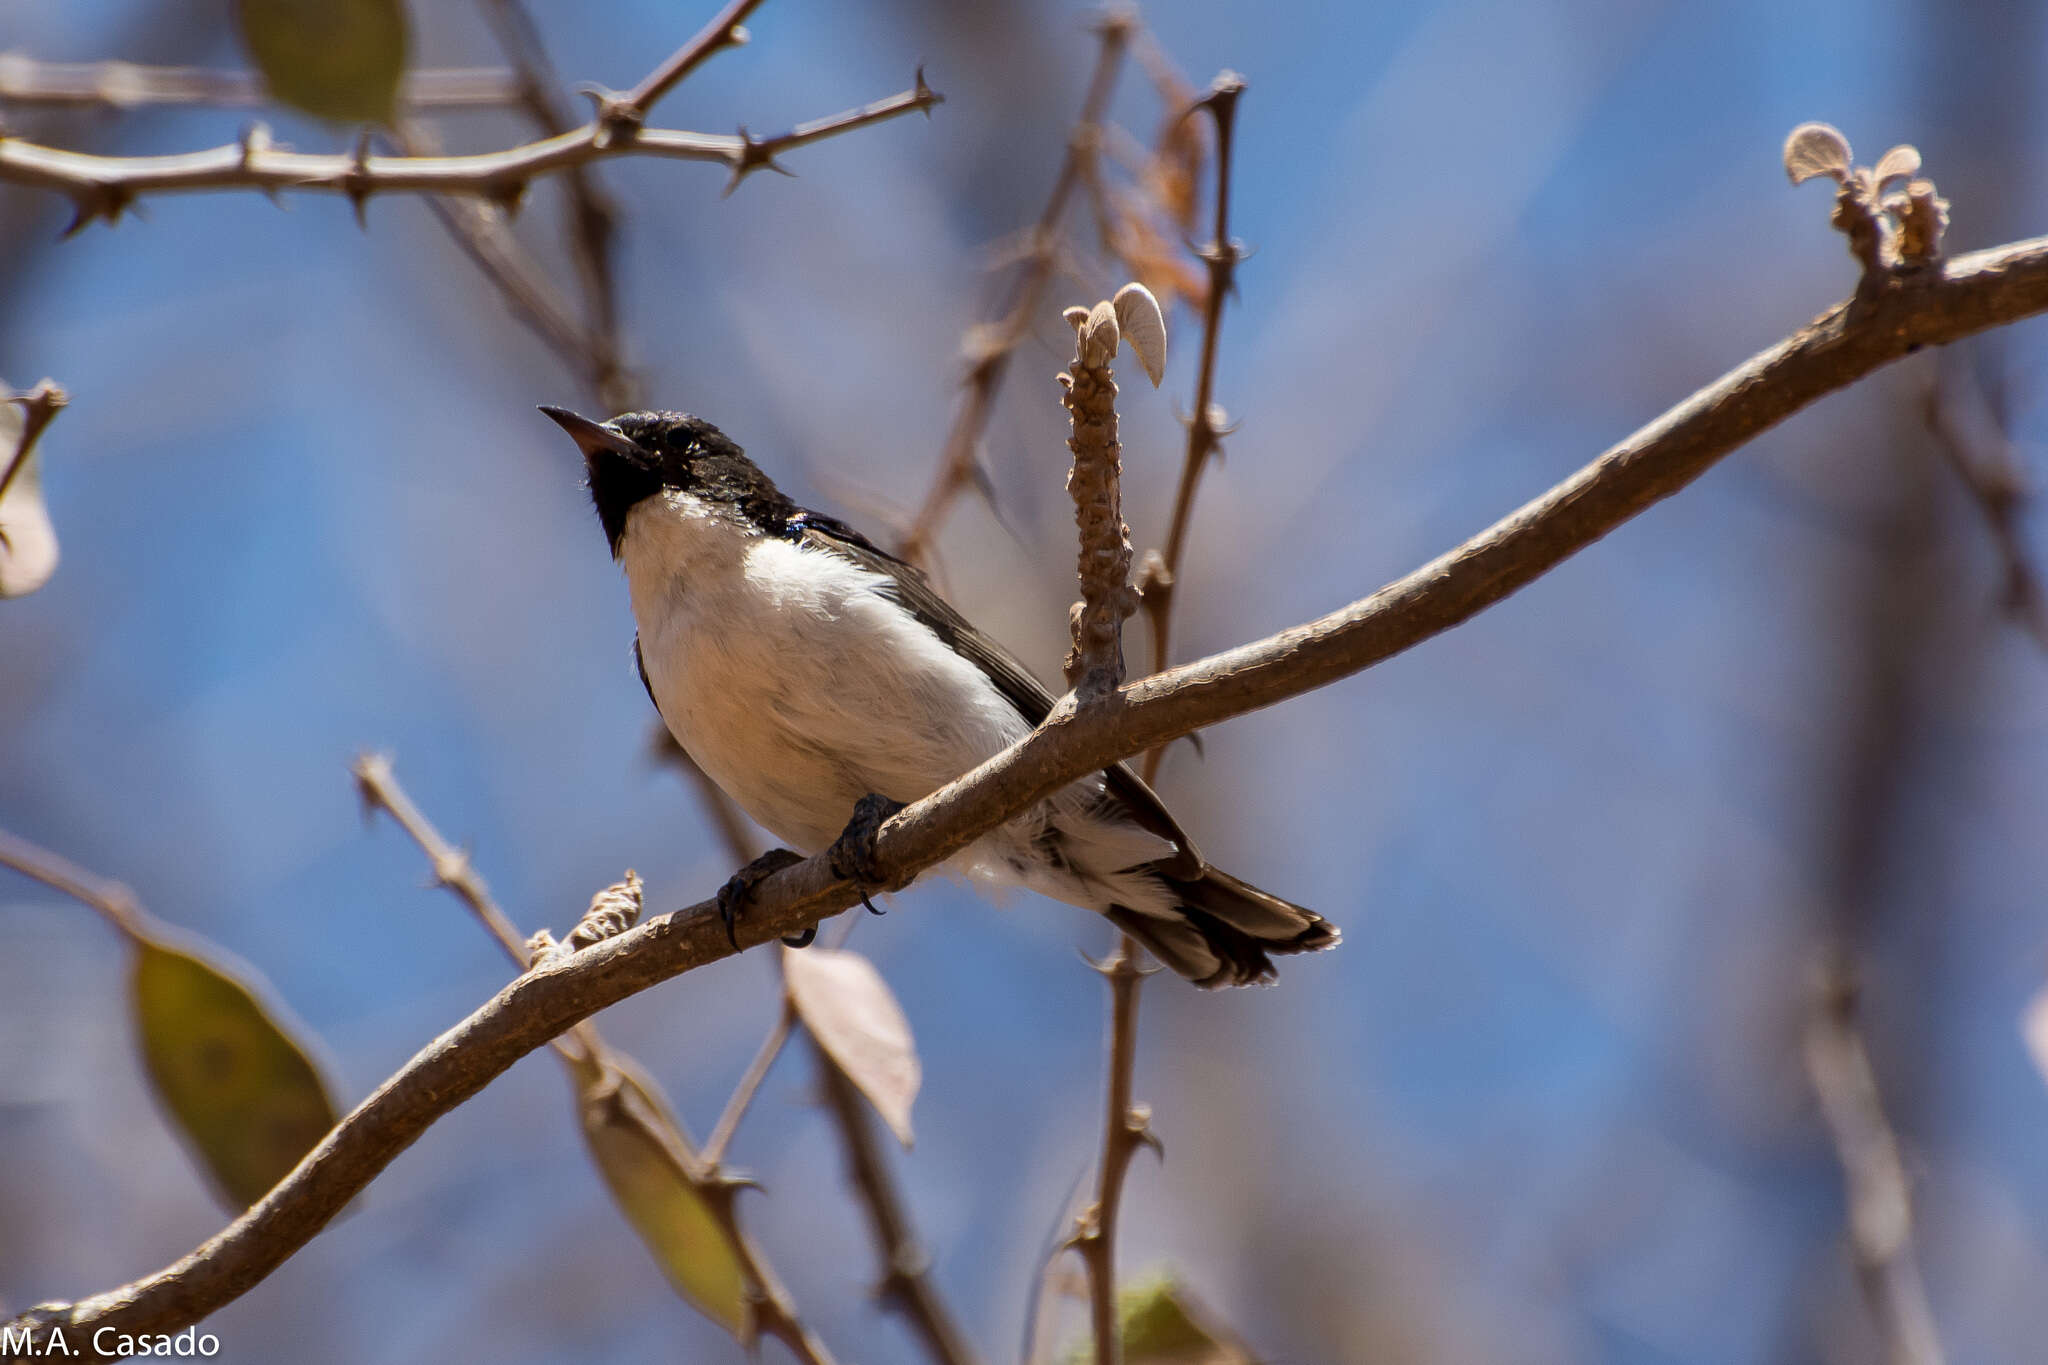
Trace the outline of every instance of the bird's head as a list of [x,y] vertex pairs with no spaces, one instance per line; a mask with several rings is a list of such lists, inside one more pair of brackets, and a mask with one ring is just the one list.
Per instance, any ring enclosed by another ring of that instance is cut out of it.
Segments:
[[590,493],[615,559],[632,510],[647,498],[667,492],[688,493],[758,528],[780,525],[794,508],[734,442],[712,424],[689,414],[665,411],[629,412],[600,423],[561,408],[543,406],[540,410],[568,432],[584,455]]

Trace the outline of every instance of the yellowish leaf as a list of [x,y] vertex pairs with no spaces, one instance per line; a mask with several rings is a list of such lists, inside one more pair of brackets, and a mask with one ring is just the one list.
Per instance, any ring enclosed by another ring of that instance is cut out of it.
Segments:
[[921,1069],[908,1021],[885,981],[867,958],[852,951],[813,948],[783,953],[788,996],[805,1026],[831,1059],[866,1097],[906,1148],[912,1144],[911,1110],[921,1083]]
[[750,1301],[739,1255],[717,1214],[691,1179],[691,1155],[654,1082],[629,1059],[610,1053],[578,1076],[580,1120],[591,1154],[614,1199],[678,1292],[691,1304],[744,1342],[753,1339]]
[[318,117],[342,124],[389,123],[393,117],[397,92],[408,61],[409,31],[403,0],[236,0],[241,38],[275,99]]
[[[1256,1360],[1249,1347],[1227,1328],[1213,1321],[1207,1312],[1172,1274],[1162,1272],[1127,1286],[1118,1293],[1118,1321],[1124,1365],[1255,1365]],[[1067,1356],[1068,1365],[1092,1365],[1095,1355],[1092,1342],[1083,1340]]]
[[262,985],[247,968],[222,966],[155,939],[139,938],[131,980],[134,1019],[146,1069],[158,1097],[231,1206],[239,1211],[264,1196],[334,1125],[338,1116],[325,1084],[310,1057],[258,997]]

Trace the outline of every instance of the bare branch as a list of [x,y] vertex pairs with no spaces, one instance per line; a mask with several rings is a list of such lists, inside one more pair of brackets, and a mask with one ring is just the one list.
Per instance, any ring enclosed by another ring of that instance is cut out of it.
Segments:
[[626,95],[599,101],[604,117],[615,120],[624,119],[636,124],[643,119],[655,103],[710,57],[727,48],[742,45],[749,39],[743,22],[763,0],[731,0],[727,7],[688,42]]
[[716,1123],[703,1149],[703,1159],[714,1166],[721,1163],[740,1122],[790,1037],[796,1020],[795,1010],[785,994],[780,1002],[776,1018]]
[[[635,383],[622,363],[617,278],[613,255],[618,213],[610,198],[601,190],[595,168],[577,167],[565,173],[567,237],[582,288],[589,332],[596,344],[590,365],[593,390],[603,412],[620,412],[640,406]],[[552,137],[569,131],[575,122],[558,101],[560,82],[529,11],[519,0],[483,0],[484,14],[518,78],[518,102],[541,132]]]
[[821,1048],[814,1045],[825,1104],[839,1131],[847,1153],[850,1176],[865,1208],[883,1266],[875,1292],[879,1302],[904,1316],[937,1365],[976,1365],[976,1354],[930,1280],[928,1261],[897,1188],[865,1101],[850,1078]]
[[148,932],[151,919],[131,889],[124,884],[96,876],[54,853],[11,833],[0,831],[0,864],[75,899],[100,914],[127,938],[138,939],[154,936]]
[[971,329],[966,344],[970,362],[964,397],[950,427],[934,482],[895,550],[904,559],[927,567],[940,528],[958,495],[978,482],[977,449],[1016,345],[1029,333],[1058,259],[1059,224],[1075,187],[1085,181],[1087,169],[1099,152],[1100,130],[1130,38],[1139,24],[1134,10],[1120,7],[1107,12],[1098,27],[1100,47],[1080,116],[1069,133],[1065,157],[1045,205],[1030,234],[1027,253],[1009,291],[998,321]]
[[[876,858],[889,884],[904,882],[1078,778],[1170,739],[1337,681],[1442,633],[1509,595],[1658,501],[1679,491],[1740,445],[1818,399],[1911,352],[2048,311],[2048,237],[1964,255],[1841,306],[1710,384],[1520,509],[1382,590],[1318,619],[1128,685],[1123,706],[1058,712],[1033,734],[887,821],[877,835]],[[1,1327],[89,1333],[101,1325],[133,1333],[177,1330],[246,1292],[316,1233],[426,1128],[527,1054],[603,1007],[733,952],[714,901],[707,900],[531,970],[427,1047],[350,1114],[275,1190],[191,1254],[155,1275],[75,1303],[40,1305]],[[762,880],[738,931],[747,946],[794,935],[860,902],[859,888],[836,877],[821,854]]]
[[[0,52],[0,107],[107,108],[125,110],[156,106],[204,105],[222,107],[258,107],[273,102],[259,74],[249,71],[143,65],[119,60],[90,63],[43,63],[23,52]],[[401,83],[397,103],[401,111],[503,108],[522,98],[518,73],[495,69],[425,69],[408,73]]]
[[2024,532],[2031,491],[2011,441],[1987,407],[1984,394],[1950,371],[1926,392],[1926,418],[1947,461],[1962,480],[1990,530],[2004,571],[2003,607],[2044,650],[2048,650],[2048,588]]
[[[738,1220],[734,1184],[719,1168],[724,1144],[716,1136],[702,1154],[693,1151],[680,1123],[664,1112],[641,1115],[642,1130],[676,1149],[676,1169],[682,1171],[721,1224],[750,1287],[760,1330],[778,1338],[809,1365],[830,1365],[831,1356],[801,1321],[787,1292]],[[494,900],[466,853],[447,841],[412,801],[398,781],[386,755],[361,755],[351,767],[367,810],[384,809],[429,858],[437,885],[448,887],[463,900],[522,969],[529,965],[528,944]],[[561,1038],[552,1040],[576,1077],[593,1068],[616,1070],[622,1063],[637,1072],[637,1065],[606,1044],[595,1025],[586,1018],[569,1028],[576,1045],[565,1048]],[[629,872],[628,881],[637,908],[639,882]],[[635,1090],[625,1086],[620,1097],[629,1101]],[[575,951],[561,952],[560,959],[574,959]]]
[[1067,483],[1074,502],[1079,544],[1077,570],[1082,599],[1073,609],[1070,621],[1072,646],[1066,661],[1067,680],[1081,706],[1112,704],[1125,673],[1121,639],[1123,621],[1136,609],[1136,597],[1129,585],[1131,545],[1122,514],[1120,485],[1121,457],[1115,402],[1118,392],[1110,367],[1119,347],[1120,326],[1111,302],[1102,301],[1092,309],[1070,308],[1065,315],[1076,331],[1076,355],[1067,372],[1059,376],[1063,402],[1071,416],[1072,434],[1068,442],[1073,458]]
[[366,153],[297,153],[271,146],[265,136],[247,136],[242,142],[206,150],[157,156],[109,157],[63,150],[0,136],[0,181],[53,190],[71,196],[80,211],[72,232],[98,217],[115,218],[137,198],[146,194],[211,190],[313,190],[343,194],[359,205],[378,193],[421,192],[475,197],[515,205],[532,180],[611,157],[636,155],[718,163],[730,168],[734,184],[787,150],[942,102],[920,78],[913,89],[767,139],[648,128],[613,137],[596,121],[552,137],[497,152],[437,157],[374,156]]
[[1887,1365],[1941,1365],[1945,1359],[1911,1246],[1912,1222],[1910,1193],[1895,1134],[1885,1114],[1858,1021],[1858,994],[1849,963],[1837,954],[1816,991],[1803,1042],[1804,1060],[1842,1165],[1851,1247],[1858,1277],[1885,1344]]
[[[1188,419],[1188,439],[1163,553],[1147,556],[1138,591],[1151,628],[1152,672],[1162,672],[1170,665],[1172,610],[1197,488],[1211,456],[1220,455],[1220,438],[1227,419],[1214,402],[1214,376],[1223,307],[1234,288],[1235,270],[1244,253],[1229,233],[1235,110],[1245,82],[1233,72],[1225,71],[1213,80],[1209,94],[1187,111],[1185,118],[1205,109],[1214,121],[1217,137],[1217,173],[1212,241],[1200,252],[1208,268],[1200,358],[1193,410]],[[1148,783],[1155,778],[1165,753],[1163,746],[1147,752],[1141,772]]]
[[1159,1145],[1150,1131],[1150,1107],[1133,1102],[1137,1013],[1140,985],[1149,972],[1136,964],[1137,947],[1127,935],[1120,935],[1110,958],[1100,969],[1110,985],[1112,1010],[1103,1137],[1099,1156],[1095,1200],[1080,1214],[1071,1244],[1087,1270],[1094,1359],[1104,1365],[1117,1365],[1122,1360],[1115,1280],[1115,1239],[1125,1175],[1139,1147]]

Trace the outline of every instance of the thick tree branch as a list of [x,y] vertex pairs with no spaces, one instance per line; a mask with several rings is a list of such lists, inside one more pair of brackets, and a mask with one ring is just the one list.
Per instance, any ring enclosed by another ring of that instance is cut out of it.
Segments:
[[[887,821],[877,837],[876,855],[892,883],[936,863],[1073,780],[1180,735],[1329,684],[1444,632],[1520,588],[1646,508],[1680,490],[1741,444],[1812,402],[1923,346],[1940,345],[2048,310],[2048,237],[1958,257],[1840,306],[1695,394],[1556,486],[1471,539],[1379,591],[1326,616],[1127,686],[1122,706],[1076,709],[1064,701],[1039,731]],[[530,1052],[593,1013],[669,978],[733,953],[714,902],[707,900],[533,969],[432,1043],[343,1120],[274,1191],[194,1252],[156,1275],[82,1301],[34,1308],[6,1326],[157,1332],[192,1323],[253,1287],[317,1232],[431,1124]],[[821,854],[762,881],[738,930],[747,946],[792,935],[859,902],[858,888],[834,877]]]
[[765,138],[659,129],[612,130],[597,120],[553,137],[496,152],[436,157],[377,156],[366,153],[297,153],[270,146],[266,136],[252,134],[239,143],[206,150],[157,156],[109,157],[52,148],[0,135],[0,181],[59,191],[72,198],[80,213],[73,231],[99,216],[113,219],[139,196],[156,193],[235,189],[324,191],[343,194],[359,204],[378,193],[416,192],[472,196],[515,205],[532,180],[615,156],[636,155],[721,163],[730,168],[733,185],[788,150],[939,103],[942,99],[920,75],[911,90]]

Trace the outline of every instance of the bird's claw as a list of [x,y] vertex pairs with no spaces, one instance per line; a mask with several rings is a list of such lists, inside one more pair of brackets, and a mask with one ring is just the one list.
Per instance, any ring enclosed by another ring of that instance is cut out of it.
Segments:
[[876,841],[880,827],[904,808],[904,804],[871,791],[857,803],[851,819],[827,853],[828,863],[835,875],[853,882],[859,892],[861,901],[871,914],[884,914],[869,898],[869,889],[888,889],[888,880],[877,856]]
[[[737,951],[736,925],[759,883],[774,873],[804,860],[803,856],[785,848],[776,848],[762,854],[737,872],[721,887],[716,896],[717,907],[731,945]],[[815,936],[816,930],[814,926],[800,935],[782,940],[793,947],[807,946]]]

